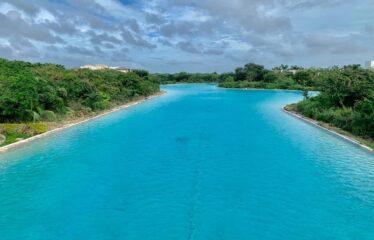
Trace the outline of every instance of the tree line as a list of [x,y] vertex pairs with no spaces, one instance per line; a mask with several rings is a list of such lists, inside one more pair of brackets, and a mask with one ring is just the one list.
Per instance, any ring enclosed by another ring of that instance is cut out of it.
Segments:
[[178,73],[173,74],[167,73],[159,73],[151,74],[150,76],[151,80],[159,84],[167,84],[186,83],[216,83],[222,80],[220,79],[221,75],[216,73],[194,73],[180,72]]
[[244,66],[236,68],[234,72],[223,73],[220,79],[219,86],[229,88],[253,88],[276,89],[284,89],[307,90],[316,90],[320,85],[320,74],[327,69],[315,68],[304,69],[304,68],[297,66],[281,65],[270,70],[265,68],[264,66],[253,63],[249,63]]
[[192,73],[182,72],[171,74],[167,73],[163,74],[151,74],[152,81],[162,84],[187,83],[218,83],[220,87],[231,88],[255,88],[278,89],[288,89],[313,90],[320,86],[320,79],[319,75],[327,69],[316,69],[312,68],[306,69],[296,66],[281,65],[270,70],[265,68],[264,66],[253,63],[249,63],[244,66],[236,68],[234,71],[220,74],[216,73]]

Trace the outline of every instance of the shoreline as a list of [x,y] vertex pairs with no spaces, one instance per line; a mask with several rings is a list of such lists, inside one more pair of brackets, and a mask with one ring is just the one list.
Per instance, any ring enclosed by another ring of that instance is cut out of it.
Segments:
[[11,144],[0,147],[0,154],[24,145],[33,141],[50,135],[61,131],[65,129],[69,128],[88,122],[102,117],[118,111],[123,110],[135,106],[144,102],[160,96],[167,92],[162,90],[150,96],[140,98],[129,102],[100,112],[95,115],[76,119],[75,120],[67,121],[56,127],[51,129],[44,133],[33,136]]
[[354,138],[343,133],[340,133],[331,128],[329,128],[326,126],[324,126],[322,122],[306,117],[299,113],[285,109],[286,105],[285,107],[281,109],[286,113],[307,123],[324,130],[335,136],[339,137],[350,143],[360,147],[372,153],[374,153],[374,149],[361,141]]

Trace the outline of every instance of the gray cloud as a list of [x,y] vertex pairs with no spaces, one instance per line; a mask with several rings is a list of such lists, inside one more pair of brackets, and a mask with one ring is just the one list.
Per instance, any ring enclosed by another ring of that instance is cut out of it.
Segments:
[[11,47],[4,45],[0,44],[0,56],[11,59],[15,58],[14,57],[13,51]]
[[2,1],[10,4],[21,10],[27,14],[34,16],[38,13],[40,9],[33,3],[33,1],[15,0],[2,0]]
[[16,11],[10,11],[5,15],[0,13],[0,21],[2,25],[0,33],[0,36],[5,38],[9,37],[20,38],[26,38],[42,42],[53,43],[61,42],[60,43],[64,42],[61,37],[53,35],[50,31],[45,25],[36,23],[30,23],[21,18],[21,15]]
[[305,43],[310,52],[320,53],[343,54],[349,52],[355,54],[360,54],[370,49],[365,48],[364,45],[357,41],[357,36],[351,35],[341,37],[328,35],[324,34],[324,35],[319,34],[317,35],[311,35],[306,37]]
[[305,9],[317,7],[328,7],[335,6],[343,3],[347,1],[343,0],[302,0],[294,1],[296,0],[292,0],[290,1],[286,1],[286,4],[289,8],[294,9]]
[[123,29],[121,35],[124,40],[128,43],[135,46],[147,48],[149,49],[157,47],[156,46],[156,45],[149,42],[140,36],[133,33],[125,29]]
[[86,48],[82,47],[70,46],[66,46],[65,48],[64,46],[64,51],[68,52],[67,53],[76,55],[77,54],[79,55],[94,56],[98,54],[96,52],[101,52],[101,50],[97,51]]
[[184,51],[191,53],[201,53],[201,51],[190,42],[184,41],[183,42],[179,42],[177,45],[178,47]]
[[129,55],[129,49],[127,48],[123,48],[118,51],[113,52],[111,57],[111,61],[112,60],[116,62],[122,62],[130,60]]
[[111,36],[107,33],[106,32],[99,34],[98,34],[91,30],[87,33],[91,36],[90,41],[95,45],[100,45],[104,43],[121,44],[122,42],[122,40],[117,38],[118,37]]
[[160,25],[166,23],[166,20],[162,17],[160,15],[149,13],[145,13],[145,18],[147,23],[152,24]]
[[57,34],[61,34],[74,35],[79,34],[79,30],[76,27],[73,22],[69,22],[67,19],[66,21],[52,22],[47,22],[45,25],[46,27]]

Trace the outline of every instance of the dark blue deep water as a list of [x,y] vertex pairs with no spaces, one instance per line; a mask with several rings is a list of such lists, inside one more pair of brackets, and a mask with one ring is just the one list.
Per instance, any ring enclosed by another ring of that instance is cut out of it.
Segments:
[[0,154],[0,240],[19,239],[87,239],[164,240],[247,239],[262,240],[347,239],[374,240],[374,155],[328,133],[283,113],[281,109],[284,105],[302,99],[301,93],[289,91],[248,91],[220,89],[213,85],[168,85],[163,87],[169,93],[139,105],[41,139],[5,154]]

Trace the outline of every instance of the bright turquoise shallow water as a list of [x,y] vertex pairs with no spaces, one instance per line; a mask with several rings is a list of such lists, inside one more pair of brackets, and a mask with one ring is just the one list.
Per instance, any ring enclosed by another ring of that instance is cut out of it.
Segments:
[[287,103],[298,101],[302,98],[300,93],[283,91],[247,91],[219,89],[212,85],[176,85],[163,87],[168,91],[166,95],[131,108],[45,138],[6,154],[0,155],[0,239],[124,239],[128,240],[209,239],[301,240],[306,239],[374,239],[374,155],[290,116],[281,111],[281,107]]

